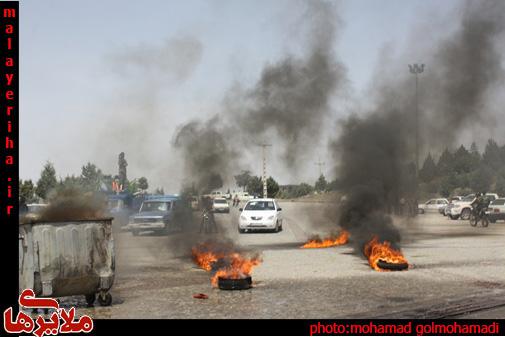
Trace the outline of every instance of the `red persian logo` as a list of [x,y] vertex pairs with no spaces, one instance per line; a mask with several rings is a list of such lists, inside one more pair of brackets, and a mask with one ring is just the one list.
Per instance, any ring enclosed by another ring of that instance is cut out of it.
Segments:
[[91,317],[84,315],[75,320],[75,309],[73,306],[68,312],[65,308],[60,308],[57,300],[52,298],[36,298],[33,289],[26,289],[21,294],[18,301],[21,308],[30,308],[55,309],[47,321],[43,316],[39,315],[35,319],[21,311],[18,314],[14,322],[13,320],[12,306],[4,311],[4,329],[9,333],[33,333],[36,337],[41,337],[45,335],[56,335],[66,333],[89,333],[93,328],[93,322]]

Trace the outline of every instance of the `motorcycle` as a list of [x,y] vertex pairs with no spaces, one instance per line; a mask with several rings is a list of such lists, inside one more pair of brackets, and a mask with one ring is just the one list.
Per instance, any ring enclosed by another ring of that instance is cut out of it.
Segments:
[[206,209],[204,209],[202,213],[202,218],[200,228],[200,233],[204,232],[205,233],[217,232],[217,228],[213,215]]
[[487,208],[481,208],[479,211],[478,209],[474,207],[471,212],[469,220],[472,227],[476,227],[479,222],[481,222],[482,227],[488,227],[489,223],[489,220],[486,212]]

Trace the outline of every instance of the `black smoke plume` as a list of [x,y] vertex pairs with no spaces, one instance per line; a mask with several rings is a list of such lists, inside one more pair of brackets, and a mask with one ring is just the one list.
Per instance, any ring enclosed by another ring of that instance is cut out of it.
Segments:
[[[390,241],[396,248],[400,245],[401,234],[393,225],[391,214],[403,205],[417,204],[416,195],[414,134],[413,130],[415,107],[413,99],[406,99],[414,96],[413,77],[378,81],[377,90],[378,97],[376,106],[372,111],[360,118],[354,116],[342,122],[342,134],[333,145],[333,149],[339,164],[338,173],[345,199],[340,210],[339,225],[349,231],[358,251],[362,253],[363,245],[375,235],[382,241]],[[485,102],[488,93],[503,77],[497,36],[503,32],[504,24],[505,2],[499,1],[465,2],[457,30],[439,43],[430,53],[428,66],[432,71],[422,79],[424,100],[422,106],[420,120],[432,122],[424,124],[423,134],[446,146],[468,126],[485,120],[489,115]]]

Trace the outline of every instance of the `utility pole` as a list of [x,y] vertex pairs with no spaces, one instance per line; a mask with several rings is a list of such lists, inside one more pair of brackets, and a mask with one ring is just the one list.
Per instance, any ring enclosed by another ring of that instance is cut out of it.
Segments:
[[415,161],[416,173],[416,177],[418,176],[419,168],[419,122],[418,99],[418,75],[424,71],[424,64],[418,65],[420,64],[409,64],[409,69],[411,73],[415,75],[415,153],[416,157]]
[[314,164],[319,166],[320,177],[322,175],[323,175],[322,167],[325,165],[325,162],[321,162],[320,158],[318,158],[318,162],[317,162]]
[[263,192],[263,198],[267,198],[268,194],[267,193],[267,184],[266,165],[266,148],[270,146],[272,146],[272,144],[270,144],[262,143],[257,145],[262,147],[263,164],[262,171]]

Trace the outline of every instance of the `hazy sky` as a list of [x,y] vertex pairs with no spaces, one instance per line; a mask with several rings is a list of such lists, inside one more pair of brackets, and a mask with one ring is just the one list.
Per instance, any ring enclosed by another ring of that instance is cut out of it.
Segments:
[[[205,1],[53,1],[25,0],[20,3],[21,49],[20,175],[22,179],[38,179],[43,164],[48,160],[54,164],[58,175],[79,174],[81,166],[88,161],[95,163],[106,173],[116,173],[118,152],[126,152],[129,178],[146,176],[153,187],[164,186],[165,190],[175,191],[179,185],[182,167],[170,146],[175,128],[186,121],[217,112],[226,92],[236,83],[246,86],[255,84],[265,63],[277,61],[287,50],[294,53],[302,47],[290,39],[295,32],[297,1],[235,1],[227,0]],[[366,94],[383,52],[390,49],[401,50],[418,39],[419,44],[427,43],[431,35],[416,30],[420,23],[450,15],[458,1],[419,0],[375,1],[338,1],[343,27],[338,37],[336,54],[345,65],[350,83],[350,97],[358,97],[366,103]],[[314,165],[295,178],[312,182],[317,178],[318,168]],[[271,162],[272,174],[277,178],[282,171],[272,158]],[[407,63],[420,61],[409,58],[397,68],[408,73]],[[314,151],[313,162],[320,155],[325,157],[325,149]],[[145,67],[139,70],[135,63],[140,60],[147,61]],[[148,61],[163,59],[162,65],[154,66]],[[292,178],[279,178],[280,183],[289,183]],[[335,113],[345,115],[345,111],[337,109]],[[261,169],[259,163],[251,169]]]

